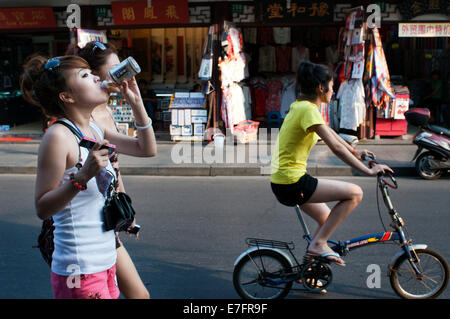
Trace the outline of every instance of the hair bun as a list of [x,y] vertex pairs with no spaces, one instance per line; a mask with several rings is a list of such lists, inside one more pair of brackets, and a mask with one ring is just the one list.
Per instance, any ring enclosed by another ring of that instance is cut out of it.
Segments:
[[24,71],[20,78],[20,86],[25,100],[34,105],[40,106],[39,102],[34,91],[34,85],[44,72],[44,67],[48,60],[48,58],[37,54],[31,56],[25,61],[24,66]]

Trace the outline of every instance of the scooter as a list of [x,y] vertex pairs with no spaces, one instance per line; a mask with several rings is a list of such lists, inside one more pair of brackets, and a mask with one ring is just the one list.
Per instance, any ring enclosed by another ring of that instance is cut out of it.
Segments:
[[419,127],[419,132],[414,136],[413,143],[417,145],[418,149],[414,157],[416,170],[421,178],[429,180],[439,179],[443,173],[447,173],[450,169],[450,130],[439,126],[429,124],[430,112],[427,108],[416,108],[405,112],[405,117],[409,125],[410,124]]

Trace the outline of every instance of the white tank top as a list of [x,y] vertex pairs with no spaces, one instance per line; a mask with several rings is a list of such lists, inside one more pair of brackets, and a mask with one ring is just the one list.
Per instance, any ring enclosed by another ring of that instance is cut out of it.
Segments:
[[[104,271],[112,267],[116,262],[116,258],[115,235],[113,230],[104,232],[102,211],[105,201],[105,197],[99,190],[97,183],[97,176],[87,182],[87,190],[79,192],[73,199],[64,209],[53,216],[55,229],[54,232],[54,243],[55,247],[52,257],[51,270],[58,275],[67,276],[81,274],[91,274]],[[70,174],[78,171],[77,167],[72,167],[64,172],[63,179],[61,183],[70,182]],[[89,150],[80,146],[80,155],[84,164],[89,154]],[[90,126],[95,130],[101,139],[103,139],[102,131],[91,121]],[[109,162],[106,169],[116,177],[114,170]],[[65,122],[73,126],[71,122],[64,119]]]

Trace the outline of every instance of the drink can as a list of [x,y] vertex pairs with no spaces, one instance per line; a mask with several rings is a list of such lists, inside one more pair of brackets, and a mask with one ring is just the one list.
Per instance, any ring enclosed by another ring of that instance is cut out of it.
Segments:
[[140,67],[134,58],[130,56],[119,64],[111,69],[109,72],[109,74],[115,83],[119,84],[124,80],[129,80],[134,76],[140,73],[141,72],[141,68]]

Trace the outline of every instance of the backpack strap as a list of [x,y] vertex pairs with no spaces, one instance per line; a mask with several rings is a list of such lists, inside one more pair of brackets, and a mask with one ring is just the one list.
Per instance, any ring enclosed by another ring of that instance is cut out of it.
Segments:
[[74,127],[63,120],[60,119],[53,122],[52,126],[54,124],[61,124],[67,127],[77,138],[81,140],[82,138],[82,136]]
[[[73,126],[63,120],[59,119],[52,123],[52,125],[57,124],[61,124],[68,128],[75,136],[76,137],[81,141],[83,137]],[[79,171],[82,166],[82,163],[81,150],[78,142],[79,155],[78,158],[78,163],[75,165]]]

